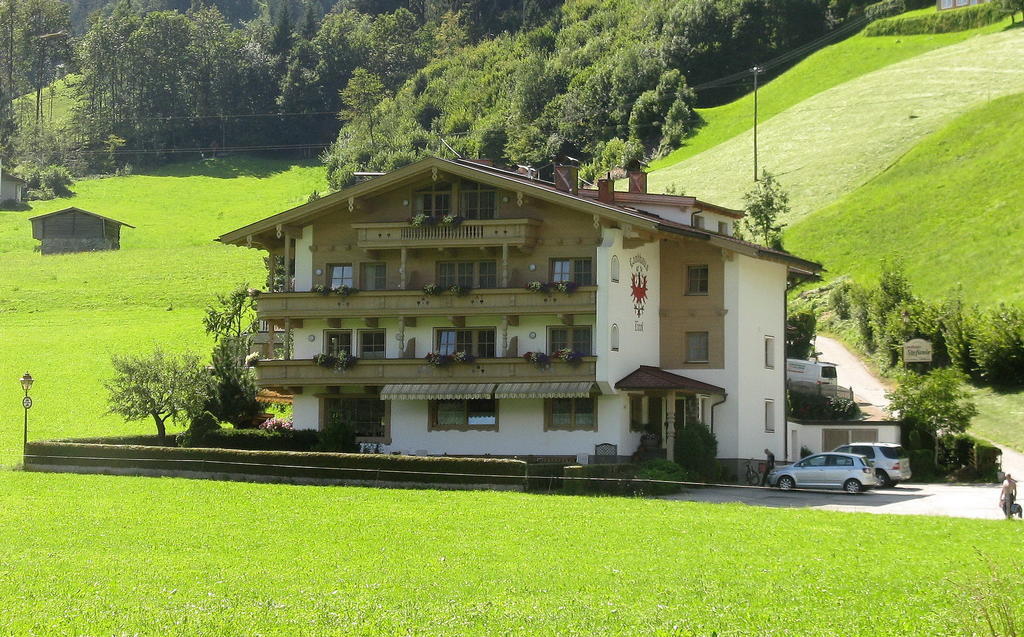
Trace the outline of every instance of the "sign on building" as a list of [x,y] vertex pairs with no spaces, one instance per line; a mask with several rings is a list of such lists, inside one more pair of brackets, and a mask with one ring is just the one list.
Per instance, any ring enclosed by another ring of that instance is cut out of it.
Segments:
[[933,354],[932,343],[923,339],[913,339],[903,343],[904,363],[931,363]]

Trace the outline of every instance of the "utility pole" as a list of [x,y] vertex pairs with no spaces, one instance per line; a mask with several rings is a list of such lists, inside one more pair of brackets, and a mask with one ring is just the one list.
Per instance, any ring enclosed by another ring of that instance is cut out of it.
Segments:
[[759,66],[755,66],[751,69],[754,79],[754,102],[753,125],[753,169],[755,182],[759,180],[758,173],[758,116],[758,82],[759,74],[764,72],[764,68]]

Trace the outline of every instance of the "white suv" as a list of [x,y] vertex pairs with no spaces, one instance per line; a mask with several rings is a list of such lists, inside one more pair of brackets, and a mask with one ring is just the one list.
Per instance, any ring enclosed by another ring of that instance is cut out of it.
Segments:
[[834,452],[850,453],[865,456],[874,461],[876,476],[879,487],[890,487],[912,478],[910,462],[904,449],[900,445],[893,443],[866,442],[864,443],[853,443],[837,447]]

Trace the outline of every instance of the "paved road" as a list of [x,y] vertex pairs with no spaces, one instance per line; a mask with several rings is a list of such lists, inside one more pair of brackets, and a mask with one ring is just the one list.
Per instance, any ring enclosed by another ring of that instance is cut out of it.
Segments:
[[998,506],[999,485],[935,485],[911,484],[889,489],[874,490],[858,495],[850,495],[840,491],[830,492],[785,492],[774,489],[718,487],[691,489],[684,493],[664,497],[669,500],[715,503],[743,503],[748,505],[781,508],[808,508],[834,511],[908,515],[924,515],[983,519],[1002,519],[1003,515]]
[[841,343],[833,339],[819,335],[815,341],[815,348],[820,354],[819,359],[836,364],[839,385],[852,388],[859,402],[866,402],[883,410],[890,402],[884,397],[888,389],[884,383],[872,374],[856,355],[851,352]]

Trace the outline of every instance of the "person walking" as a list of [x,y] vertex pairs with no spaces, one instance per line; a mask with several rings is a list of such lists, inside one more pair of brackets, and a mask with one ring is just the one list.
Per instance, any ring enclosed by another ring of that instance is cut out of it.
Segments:
[[760,485],[761,486],[766,486],[769,475],[775,467],[775,456],[767,447],[764,451],[766,457],[765,468]]
[[1001,487],[999,503],[1007,519],[1011,519],[1013,514],[1013,510],[1016,497],[1016,482],[1010,474],[1006,473]]

